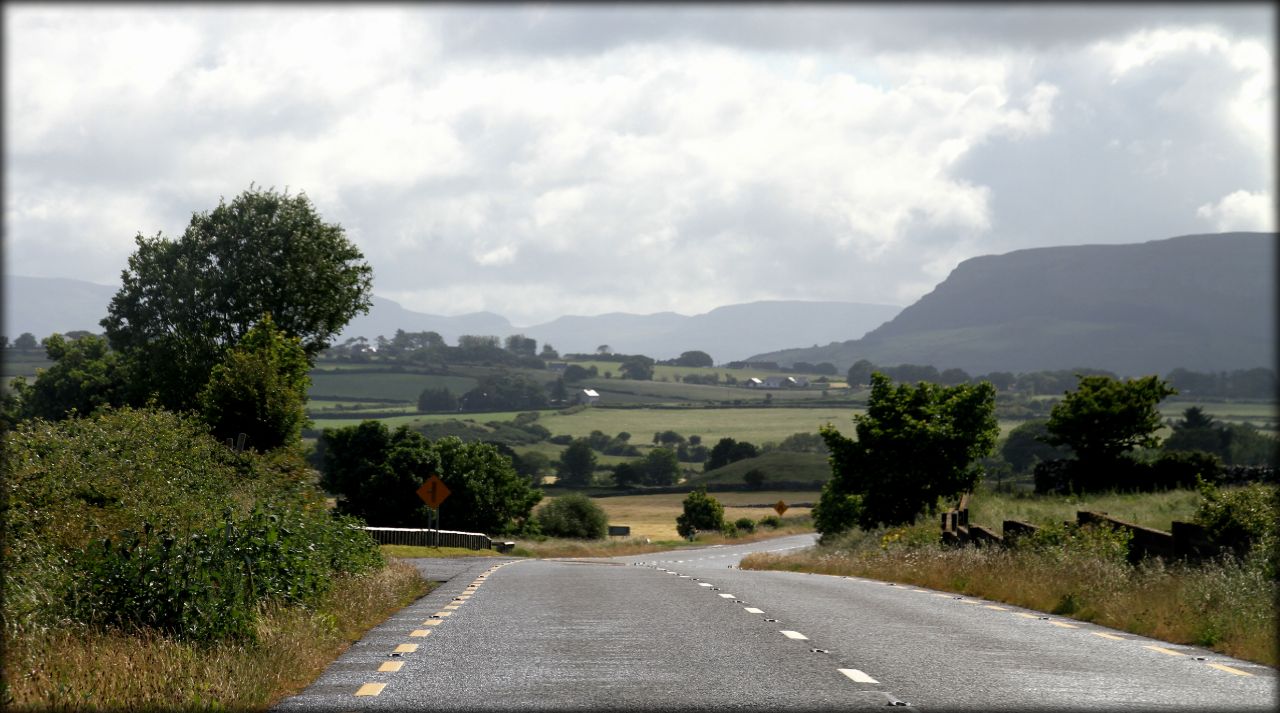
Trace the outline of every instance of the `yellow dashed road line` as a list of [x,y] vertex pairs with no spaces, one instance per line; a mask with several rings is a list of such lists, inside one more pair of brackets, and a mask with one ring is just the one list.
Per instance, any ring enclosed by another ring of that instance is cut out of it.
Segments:
[[422,626],[437,626],[444,622],[442,619],[430,619],[422,622]]
[[359,696],[376,696],[380,694],[387,684],[383,683],[365,683],[358,689],[354,695]]
[[405,663],[396,660],[395,662],[386,662],[382,663],[378,670],[381,672],[399,672]]
[[1159,652],[1167,655],[1176,656],[1183,656],[1187,655],[1181,652],[1153,645],[1148,645],[1143,647],[1144,648]]
[[1253,674],[1222,664],[1210,663],[1207,666],[1240,676],[1253,676]]
[[1019,612],[1014,614],[1019,617],[1032,619],[1036,619],[1040,618],[1036,615],[1024,613]]
[[418,629],[411,631],[410,636],[413,637],[424,637],[429,635],[432,631],[425,629]]
[[1063,628],[1070,628],[1072,629],[1079,628],[1077,625],[1056,621],[1051,621],[1050,623],[1055,626]]
[[1007,608],[994,605],[983,605],[984,608],[1000,611],[1008,611]]
[[1127,640],[1122,637],[1114,635],[1109,633],[1101,632],[1091,632],[1093,635],[1113,640],[1123,641]]
[[395,648],[394,652],[399,653],[412,653],[416,652],[418,648],[418,644],[400,644]]

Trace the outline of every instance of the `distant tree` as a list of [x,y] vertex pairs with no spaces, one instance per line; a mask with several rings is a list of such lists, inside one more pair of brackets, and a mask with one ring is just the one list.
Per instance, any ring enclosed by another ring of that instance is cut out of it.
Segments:
[[638,355],[630,358],[623,362],[620,367],[620,371],[624,379],[639,380],[652,380],[654,373],[654,360],[648,357]]
[[745,441],[739,442],[732,438],[721,438],[711,450],[704,465],[704,471],[710,471],[736,461],[759,456],[759,450],[755,445]]
[[28,332],[24,332],[15,339],[12,345],[14,349],[27,350],[33,350],[39,348],[40,344],[32,333]]
[[525,410],[545,408],[548,404],[548,397],[544,385],[519,373],[502,372],[485,377],[472,389],[463,395],[459,400],[463,410],[475,411]]
[[574,440],[561,454],[556,467],[558,482],[570,486],[579,487],[589,485],[593,477],[596,464],[596,456],[587,439],[580,438]]
[[595,376],[594,370],[595,370],[594,364],[590,369],[585,368],[578,364],[569,364],[564,370],[563,378],[566,383],[574,383]]
[[644,458],[641,466],[643,471],[645,484],[658,486],[675,484],[679,476],[679,464],[675,452],[668,448],[659,447],[651,450]]
[[921,514],[934,511],[940,498],[954,497],[973,488],[981,474],[976,462],[991,452],[1000,430],[994,415],[994,388],[988,383],[947,387],[928,382],[895,385],[886,375],[874,373],[866,413],[854,416],[856,440],[843,436],[830,424],[820,431],[830,450],[833,476],[824,487],[815,514],[815,523],[824,536],[856,526],[863,529],[910,524]]
[[10,347],[9,340],[7,336],[0,335],[0,350],[6,349]]
[[1065,458],[1069,452],[1061,447],[1052,446],[1043,440],[1048,434],[1045,420],[1029,420],[1013,428],[1006,437],[1000,448],[1001,456],[1016,473],[1028,473],[1035,467],[1036,463]]
[[674,446],[686,441],[685,437],[673,430],[667,430],[659,432],[655,432],[653,442],[655,444],[660,444],[664,446]]
[[627,487],[642,484],[645,476],[644,471],[639,461],[629,461],[613,465],[613,475],[615,484],[620,487]]
[[355,315],[369,311],[372,270],[338,224],[324,223],[305,194],[293,196],[252,186],[229,203],[221,201],[213,211],[194,214],[184,234],[175,241],[157,234],[154,238],[135,237],[137,248],[122,275],[122,285],[111,301],[102,324],[111,347],[131,363],[131,384],[137,387],[136,399],[155,393],[161,404],[174,409],[193,408],[214,366],[267,313],[284,335],[298,338],[309,362],[314,359]]
[[814,366],[813,373],[825,376],[833,376],[839,373],[836,366],[829,362],[820,362]]
[[79,415],[86,416],[100,408],[123,405],[126,401],[128,375],[125,365],[117,352],[109,350],[105,339],[94,336],[69,342],[56,332],[44,340],[46,356],[53,363],[50,367],[39,370],[33,384],[28,385],[23,377],[18,377],[12,385],[19,413],[27,417],[37,417],[49,420],[62,420],[73,410]]
[[767,478],[767,474],[762,470],[757,468],[753,468],[745,473],[743,477],[744,482],[751,490],[760,490]]
[[847,381],[851,387],[866,385],[869,383],[871,375],[877,367],[871,362],[865,359],[859,359],[850,367],[847,373]]
[[610,354],[612,351],[609,345],[605,344],[601,344],[596,349],[596,353],[603,355]]
[[608,530],[608,521],[606,513],[595,501],[585,495],[577,493],[559,496],[541,506],[535,513],[535,519],[542,534],[554,537],[595,540],[606,538]]
[[417,405],[418,410],[422,412],[429,412],[456,411],[458,407],[458,399],[447,387],[426,387],[419,395]]
[[828,450],[824,440],[820,434],[812,432],[799,432],[788,436],[776,447],[779,451],[827,454]]
[[544,343],[541,352],[539,353],[539,357],[545,360],[559,359],[560,354],[548,343]]
[[299,442],[302,428],[307,422],[305,408],[310,380],[310,364],[300,338],[285,335],[268,315],[264,315],[212,370],[208,382],[198,396],[202,416],[218,439],[237,438],[239,433],[247,434],[246,444],[262,453]]
[[995,371],[987,374],[977,379],[988,381],[999,391],[1005,391],[1012,387],[1016,381],[1016,377],[1011,372],[1003,371]]
[[537,343],[535,339],[529,338],[521,334],[507,336],[505,344],[506,350],[514,354],[532,357],[536,355]]
[[518,474],[529,479],[534,486],[541,486],[544,476],[553,471],[552,461],[544,453],[537,451],[525,451],[512,460],[513,466]]
[[1048,420],[1045,442],[1071,448],[1079,465],[1076,471],[1075,490],[1092,491],[1105,487],[1108,471],[1116,466],[1120,458],[1137,447],[1153,447],[1160,443],[1156,433],[1164,423],[1157,406],[1164,398],[1177,392],[1156,375],[1135,379],[1120,380],[1106,376],[1080,376],[1076,390],[1068,393],[1053,409]]
[[705,352],[695,350],[693,351],[684,351],[675,361],[675,365],[686,367],[710,367],[714,365],[712,357]]
[[692,540],[699,531],[720,532],[724,526],[724,510],[722,505],[713,497],[707,494],[706,486],[702,485],[687,496],[682,503],[682,514],[677,517],[677,531],[682,537]]
[[548,384],[547,388],[549,397],[552,403],[557,404],[561,404],[567,401],[568,397],[568,392],[565,378],[559,377]]
[[955,385],[967,383],[971,382],[971,377],[967,372],[962,369],[956,368],[950,368],[940,372],[938,383],[945,385]]

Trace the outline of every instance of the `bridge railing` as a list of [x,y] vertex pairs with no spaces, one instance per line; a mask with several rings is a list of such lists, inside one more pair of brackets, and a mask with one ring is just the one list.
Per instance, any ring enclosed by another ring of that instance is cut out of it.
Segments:
[[493,543],[491,538],[482,533],[440,530],[429,528],[366,527],[361,528],[367,532],[380,544],[456,547],[476,550],[493,549]]

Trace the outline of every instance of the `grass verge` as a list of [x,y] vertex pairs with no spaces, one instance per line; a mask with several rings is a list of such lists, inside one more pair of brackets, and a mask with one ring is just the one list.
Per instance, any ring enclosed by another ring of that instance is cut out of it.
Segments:
[[1231,656],[1272,666],[1280,665],[1277,644],[1276,582],[1265,575],[1262,552],[1243,562],[1219,561],[1195,566],[1154,560],[1137,566],[1068,552],[1042,552],[995,548],[948,548],[936,543],[937,530],[933,524],[849,534],[834,543],[791,554],[752,554],[743,559],[740,567],[854,576],[905,583],[1013,604],[1176,643],[1203,646]]
[[367,631],[432,588],[411,565],[393,560],[387,567],[366,576],[342,576],[316,609],[268,606],[259,613],[256,643],[220,643],[201,647],[148,632],[54,630],[21,634],[5,642],[4,701],[5,710],[198,710],[221,709],[260,711],[307,686],[328,664]]

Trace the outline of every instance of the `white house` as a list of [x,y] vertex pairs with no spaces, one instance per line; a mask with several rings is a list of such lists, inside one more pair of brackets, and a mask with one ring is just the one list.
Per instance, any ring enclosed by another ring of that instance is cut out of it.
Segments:
[[767,377],[762,381],[765,388],[775,388],[796,387],[797,383],[794,377],[775,375]]
[[745,387],[750,388],[758,388],[763,386],[763,382],[758,378],[752,377],[747,379],[742,382]]
[[589,405],[594,404],[599,400],[599,394],[595,390],[584,388],[579,391],[576,395],[576,399],[579,404]]

